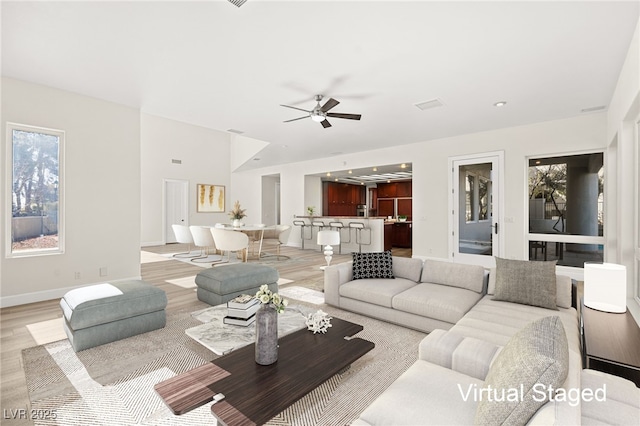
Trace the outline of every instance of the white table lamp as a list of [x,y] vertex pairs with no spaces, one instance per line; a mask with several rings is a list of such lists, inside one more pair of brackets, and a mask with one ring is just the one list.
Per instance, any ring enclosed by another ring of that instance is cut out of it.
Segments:
[[585,262],[584,267],[584,305],[594,309],[607,312],[620,313],[626,312],[626,296],[627,290],[626,267],[618,264]]
[[332,258],[333,252],[332,245],[340,245],[340,235],[338,231],[328,230],[324,230],[317,233],[317,244],[324,246],[324,252],[325,258],[327,262],[327,266],[329,266]]

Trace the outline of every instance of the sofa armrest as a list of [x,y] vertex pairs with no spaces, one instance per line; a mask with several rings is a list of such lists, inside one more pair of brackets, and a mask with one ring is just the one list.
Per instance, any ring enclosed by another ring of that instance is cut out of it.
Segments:
[[352,261],[350,261],[326,267],[324,271],[324,285],[325,303],[338,307],[340,306],[339,299],[340,299],[339,288],[341,285],[353,280],[353,270]]
[[494,359],[500,351],[502,347],[482,340],[463,336],[447,331],[436,329],[423,339],[419,346],[419,359],[433,363],[481,380],[484,380]]

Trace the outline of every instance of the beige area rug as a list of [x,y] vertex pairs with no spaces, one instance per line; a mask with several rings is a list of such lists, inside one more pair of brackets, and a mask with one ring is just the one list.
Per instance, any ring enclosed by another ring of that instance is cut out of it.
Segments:
[[[173,415],[154,391],[154,385],[175,375],[204,364],[217,356],[187,336],[185,330],[201,323],[190,314],[203,308],[203,304],[195,302],[192,310],[168,314],[166,328],[75,353],[66,339],[56,342],[25,349],[22,354],[28,391],[32,410],[55,410],[57,417],[56,421],[34,420],[35,425],[59,424],[64,425],[210,425],[215,423],[210,411],[210,403],[181,416]],[[270,421],[269,425],[345,425],[351,422],[385,389],[417,359],[418,344],[425,334],[327,306],[307,304],[310,309],[322,309],[331,315],[363,325],[365,329],[357,336],[375,342],[376,348],[352,364],[351,368],[335,376]]]
[[[224,256],[224,262],[219,262],[222,260],[222,256],[218,255],[208,255],[208,261],[201,259],[197,261],[191,261],[191,259],[182,257],[173,257],[173,253],[167,253],[154,256],[160,256],[164,260],[175,260],[204,268],[215,267],[221,267],[230,264],[241,263],[242,259],[237,256],[236,253],[232,253],[227,263],[227,255]],[[262,252],[262,256],[258,260],[257,256],[250,254],[248,262],[266,265],[277,266],[275,265],[282,266],[291,263],[305,262],[304,260],[292,258],[277,257],[266,252]],[[156,257],[150,255],[150,259],[155,259]]]

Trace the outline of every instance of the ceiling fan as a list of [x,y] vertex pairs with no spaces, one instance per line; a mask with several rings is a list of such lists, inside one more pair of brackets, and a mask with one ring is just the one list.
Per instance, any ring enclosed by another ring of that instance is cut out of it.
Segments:
[[317,105],[311,110],[307,110],[287,105],[281,105],[281,106],[306,112],[309,115],[284,121],[285,122],[289,122],[307,118],[311,118],[313,121],[321,123],[324,128],[331,127],[331,125],[327,119],[329,117],[356,120],[360,120],[361,116],[360,114],[334,113],[328,111],[330,110],[339,104],[339,102],[331,97],[325,104],[321,106],[320,103],[323,99],[323,95],[316,95],[315,98]]

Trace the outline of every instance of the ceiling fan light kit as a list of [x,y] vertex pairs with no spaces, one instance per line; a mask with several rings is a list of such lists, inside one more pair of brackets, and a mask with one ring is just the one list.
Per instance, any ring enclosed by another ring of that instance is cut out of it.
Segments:
[[332,126],[327,119],[327,117],[356,120],[360,120],[361,116],[360,114],[334,113],[328,112],[340,103],[331,97],[323,106],[319,105],[323,98],[323,95],[316,95],[315,98],[317,105],[311,110],[307,110],[300,108],[281,104],[281,106],[306,112],[308,115],[284,121],[287,122],[295,121],[306,118],[310,118],[314,121],[322,124],[325,129]]

